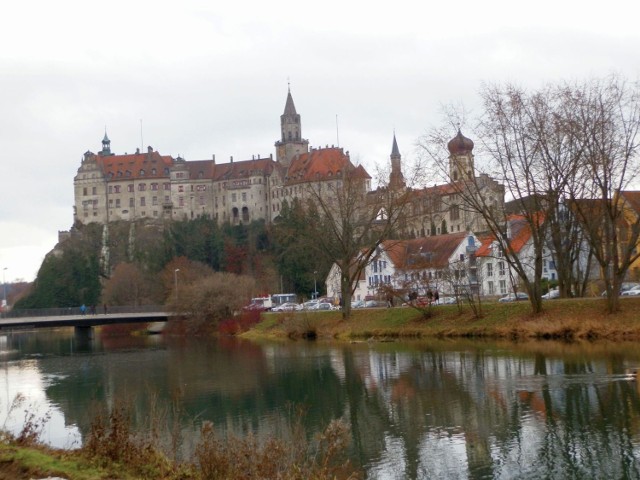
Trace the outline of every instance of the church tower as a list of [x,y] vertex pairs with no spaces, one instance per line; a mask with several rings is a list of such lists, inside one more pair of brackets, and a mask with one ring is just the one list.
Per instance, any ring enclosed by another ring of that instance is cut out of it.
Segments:
[[401,166],[401,156],[398,147],[396,139],[395,132],[394,132],[392,149],[390,157],[391,163],[391,170],[390,174],[389,183],[390,188],[395,189],[401,189],[405,187],[405,181],[402,173]]
[[300,115],[296,111],[292,96],[289,87],[284,112],[280,117],[281,121],[281,139],[275,142],[276,152],[276,160],[286,166],[290,165],[292,158],[299,154],[308,152],[308,140],[302,138]]
[[473,141],[464,136],[459,128],[457,135],[448,142],[447,146],[450,153],[449,160],[449,174],[451,182],[455,182],[465,178],[468,179],[474,178],[475,174],[474,167],[474,158],[472,152],[474,145]]

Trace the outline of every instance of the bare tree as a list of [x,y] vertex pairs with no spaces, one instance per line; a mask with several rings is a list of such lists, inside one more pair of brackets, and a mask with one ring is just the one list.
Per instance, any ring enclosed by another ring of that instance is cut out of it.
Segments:
[[608,312],[618,311],[620,289],[631,265],[640,255],[637,246],[640,234],[640,217],[638,213],[638,192],[626,191],[638,175],[638,158],[640,119],[640,93],[638,82],[630,83],[615,75],[603,80],[590,80],[580,84],[566,85],[564,89],[565,115],[570,121],[579,149],[580,168],[585,172],[582,182],[573,185],[569,192],[572,201],[571,206],[583,228],[606,285]]
[[364,269],[382,242],[387,239],[392,238],[402,216],[408,197],[406,190],[393,189],[386,186],[369,192],[367,188],[368,176],[362,167],[350,167],[341,172],[333,181],[321,181],[310,184],[307,189],[307,209],[310,220],[310,228],[304,230],[306,237],[305,242],[311,254],[320,256],[336,264],[340,272],[340,287],[343,319],[349,318],[351,311],[351,300],[356,283]]
[[[487,195],[486,188],[490,176],[485,172],[477,175],[472,171],[463,171],[450,167],[461,161],[450,143],[456,141],[469,141],[460,134],[447,144],[446,140],[451,135],[445,135],[443,129],[433,129],[425,136],[420,144],[447,178],[450,185],[458,195],[464,208],[480,216],[488,230],[499,246],[509,267],[515,271],[529,295],[533,311],[537,313],[542,310],[542,305],[540,280],[543,272],[542,258],[547,234],[547,224],[544,220],[549,206],[546,200],[546,191],[539,181],[540,176],[546,174],[545,166],[541,160],[540,147],[532,126],[532,104],[525,92],[515,87],[508,85],[504,87],[496,86],[485,86],[482,92],[484,111],[479,121],[478,134],[488,158],[489,166],[495,169],[494,175],[504,184],[506,192],[516,203],[516,207],[528,229],[534,255],[525,262],[512,243],[513,239],[508,231],[507,214],[491,196]],[[451,158],[444,157],[445,144],[451,152]]]

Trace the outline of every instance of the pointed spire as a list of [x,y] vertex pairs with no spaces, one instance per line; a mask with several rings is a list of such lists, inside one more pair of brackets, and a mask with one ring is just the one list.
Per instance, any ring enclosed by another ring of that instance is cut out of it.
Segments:
[[289,87],[288,92],[284,111],[284,115],[297,115],[296,109],[293,100],[290,89]]
[[400,156],[400,154],[396,139],[395,132],[394,130],[393,138],[393,142],[391,156]]

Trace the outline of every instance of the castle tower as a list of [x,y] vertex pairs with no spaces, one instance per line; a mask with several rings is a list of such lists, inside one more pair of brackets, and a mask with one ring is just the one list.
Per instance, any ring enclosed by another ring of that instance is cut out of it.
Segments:
[[390,174],[389,183],[390,188],[395,189],[400,189],[405,187],[405,181],[402,173],[401,166],[401,156],[398,147],[396,139],[395,132],[394,132],[392,149],[390,157],[391,163],[391,170]]
[[457,135],[448,142],[447,146],[450,153],[449,160],[449,171],[450,181],[455,182],[465,178],[469,179],[474,177],[474,158],[472,152],[474,145],[473,141],[465,137],[459,129]]
[[290,164],[293,157],[299,154],[308,152],[308,141],[302,138],[300,115],[296,111],[292,96],[289,87],[284,112],[280,117],[281,121],[281,139],[275,142],[276,152],[276,160],[286,166]]

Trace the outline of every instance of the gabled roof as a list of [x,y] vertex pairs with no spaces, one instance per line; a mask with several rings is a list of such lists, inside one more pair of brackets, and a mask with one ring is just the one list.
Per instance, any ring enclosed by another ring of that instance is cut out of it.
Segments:
[[[517,254],[520,252],[530,239],[532,234],[530,226],[525,217],[521,215],[509,215],[507,219],[511,236],[510,239],[509,244],[511,251]],[[491,246],[496,239],[495,235],[489,235],[481,239],[481,245],[476,252],[476,257],[487,257],[492,255]]]
[[640,191],[622,191],[620,194],[629,206],[635,210],[636,214],[640,215]]
[[334,147],[319,149],[313,149],[309,152],[297,155],[293,158],[289,167],[286,172],[285,179],[286,184],[309,182],[332,179],[346,172],[351,172],[361,178],[371,178],[362,166],[354,167],[350,160],[349,156],[345,154],[342,148]]
[[386,252],[390,260],[394,264],[395,268],[403,270],[431,268],[439,269],[446,268],[449,264],[449,260],[461,243],[470,235],[466,232],[459,232],[450,234],[417,238],[415,239],[399,241],[395,240],[384,241],[380,248]]

